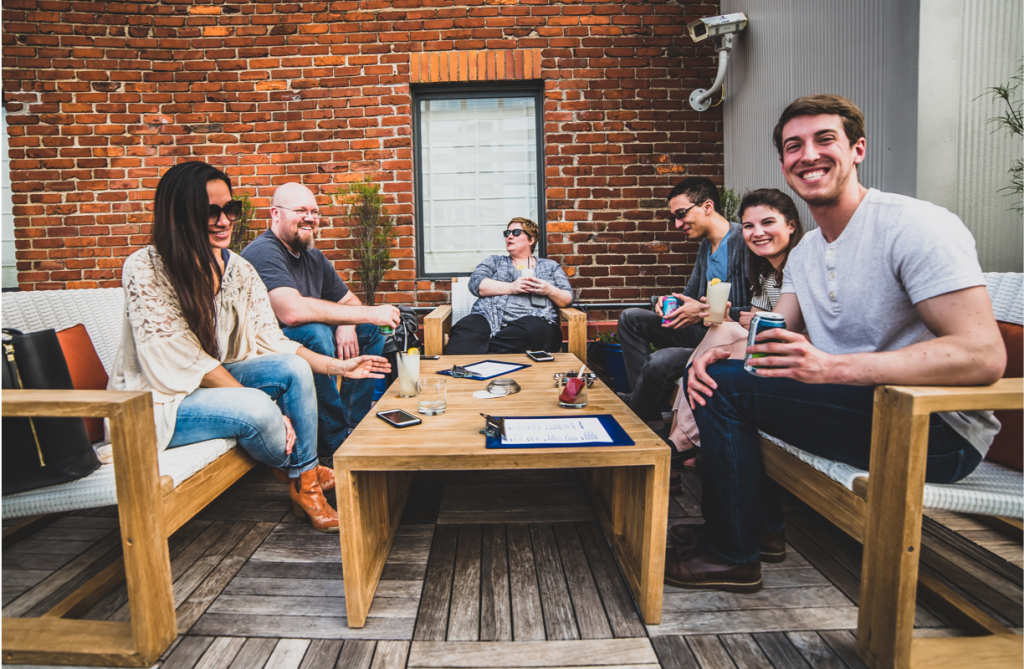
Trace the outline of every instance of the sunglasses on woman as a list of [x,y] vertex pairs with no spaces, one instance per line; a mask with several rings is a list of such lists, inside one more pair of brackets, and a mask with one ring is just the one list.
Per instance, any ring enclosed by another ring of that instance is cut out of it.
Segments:
[[528,234],[525,230],[519,229],[513,229],[511,230],[507,230],[503,231],[503,237],[507,239],[510,235],[517,237],[523,234]]
[[222,207],[211,203],[209,206],[209,221],[215,221],[219,220],[222,213],[230,221],[236,221],[240,216],[242,212],[242,202],[238,200],[231,200]]

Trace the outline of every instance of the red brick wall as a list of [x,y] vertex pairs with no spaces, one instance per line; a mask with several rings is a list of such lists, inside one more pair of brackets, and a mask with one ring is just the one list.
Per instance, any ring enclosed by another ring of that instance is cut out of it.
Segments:
[[[220,166],[256,201],[263,227],[272,190],[286,181],[300,181],[318,193],[371,172],[382,183],[399,224],[398,265],[381,288],[387,301],[426,304],[447,300],[448,281],[415,281],[410,55],[428,51],[540,49],[547,98],[544,112],[549,256],[563,263],[584,300],[633,301],[683,285],[696,251],[664,220],[664,194],[683,175],[722,176],[721,113],[689,111],[686,100],[693,87],[706,86],[716,74],[713,49],[692,45],[684,26],[693,16],[718,14],[718,6],[687,1],[557,0],[408,0],[343,2],[198,4],[182,0],[154,3],[3,0],[3,81],[9,137],[19,279],[22,290],[118,286],[123,258],[148,241],[153,192],[160,175],[174,163],[197,158]],[[354,287],[349,234],[341,216],[327,218],[318,245]]]

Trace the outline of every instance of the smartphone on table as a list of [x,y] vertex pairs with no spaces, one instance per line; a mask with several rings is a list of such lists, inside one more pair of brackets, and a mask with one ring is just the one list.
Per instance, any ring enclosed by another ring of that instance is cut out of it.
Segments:
[[377,417],[395,427],[400,428],[421,424],[421,419],[405,411],[398,409],[393,410],[376,412]]
[[526,354],[530,359],[536,362],[548,362],[554,360],[553,356],[546,352],[542,351],[527,351]]

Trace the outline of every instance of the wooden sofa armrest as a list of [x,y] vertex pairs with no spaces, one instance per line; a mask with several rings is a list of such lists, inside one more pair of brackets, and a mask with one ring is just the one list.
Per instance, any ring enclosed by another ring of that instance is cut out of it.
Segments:
[[858,651],[862,658],[901,658],[909,661],[914,619],[914,600],[918,576],[929,421],[932,412],[1024,408],[1024,379],[1001,379],[990,386],[968,387],[881,386],[875,389],[866,521],[864,528],[864,550],[858,632]]
[[[1024,403],[1024,378],[1004,378],[988,386],[884,386],[892,391],[913,398],[914,414],[928,414],[933,412],[1020,409]],[[879,398],[876,392],[876,403]]]
[[444,346],[444,338],[450,331],[452,323],[452,305],[440,305],[424,318],[424,355],[442,355]]
[[[134,657],[155,658],[169,645],[175,636],[176,623],[167,539],[165,534],[152,394],[144,391],[40,390],[3,390],[2,395],[2,416],[109,417],[114,460],[117,464],[114,468],[127,587],[132,609],[131,624]],[[4,636],[5,649],[8,641],[7,627],[5,623]]]
[[567,307],[558,309],[561,320],[568,322],[568,351],[579,359],[586,364],[587,356],[587,320],[586,313],[578,309]]

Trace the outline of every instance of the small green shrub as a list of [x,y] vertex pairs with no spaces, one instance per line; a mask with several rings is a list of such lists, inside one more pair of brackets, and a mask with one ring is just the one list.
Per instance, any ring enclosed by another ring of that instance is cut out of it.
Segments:
[[329,192],[334,202],[347,208],[346,215],[355,244],[353,253],[358,265],[356,272],[360,279],[364,305],[374,306],[376,293],[386,273],[394,267],[395,263],[390,254],[394,235],[394,218],[385,212],[380,184],[373,182],[372,176],[366,175],[363,181],[353,183]]

